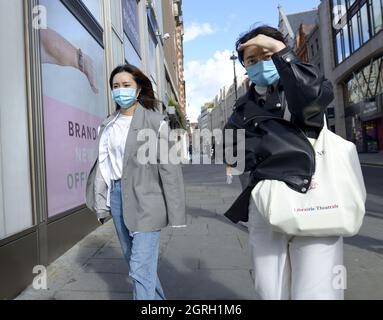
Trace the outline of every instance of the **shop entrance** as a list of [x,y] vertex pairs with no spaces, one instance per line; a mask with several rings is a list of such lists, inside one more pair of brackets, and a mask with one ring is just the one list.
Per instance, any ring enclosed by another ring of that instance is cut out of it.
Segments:
[[371,153],[379,152],[379,143],[378,124],[378,120],[372,120],[364,122],[363,121],[362,129],[363,127],[364,148],[365,152],[370,153]]

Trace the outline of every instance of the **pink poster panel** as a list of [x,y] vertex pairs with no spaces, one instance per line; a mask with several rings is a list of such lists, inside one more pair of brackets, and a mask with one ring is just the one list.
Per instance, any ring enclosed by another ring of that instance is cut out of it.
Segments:
[[46,157],[48,204],[49,217],[59,214],[84,204],[85,202],[85,195],[86,179],[97,155],[97,148],[96,144],[97,136],[97,130],[103,119],[48,97],[44,95],[44,113]]

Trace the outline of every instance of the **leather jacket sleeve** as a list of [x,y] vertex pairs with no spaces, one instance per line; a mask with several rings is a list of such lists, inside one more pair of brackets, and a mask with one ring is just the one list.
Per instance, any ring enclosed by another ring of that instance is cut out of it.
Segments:
[[287,102],[291,113],[293,117],[293,122],[303,129],[316,128],[322,128],[323,124],[324,114],[327,107],[334,98],[333,89],[331,82],[327,80],[317,67],[311,64],[301,62],[293,51],[288,47],[272,56],[273,61],[277,68],[281,78],[281,83],[284,89]]

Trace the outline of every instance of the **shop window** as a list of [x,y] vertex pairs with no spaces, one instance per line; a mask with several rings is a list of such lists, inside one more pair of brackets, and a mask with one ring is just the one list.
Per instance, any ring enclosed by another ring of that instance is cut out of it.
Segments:
[[106,74],[103,49],[99,44],[102,39],[96,40],[84,26],[79,22],[78,17],[71,12],[58,0],[40,0],[41,4],[45,6],[49,17],[48,22],[48,29],[40,31],[42,72],[44,122],[48,210],[48,214],[50,218],[81,206],[85,204],[85,195],[86,179],[93,164],[98,154],[96,143],[98,127],[108,112]]
[[0,118],[0,240],[6,238],[33,226],[33,222],[30,160],[29,149],[27,98],[26,84],[25,47],[23,12],[23,0],[14,0],[12,1],[0,1],[0,42],[7,46],[0,50],[0,95],[1,99]]
[[373,121],[369,121],[364,123],[365,143],[366,147],[366,151],[371,153],[372,152],[378,152],[379,150],[378,135],[377,126],[377,122],[378,121],[374,120]]
[[103,26],[102,15],[102,0],[81,0],[91,13],[98,23],[102,26]]

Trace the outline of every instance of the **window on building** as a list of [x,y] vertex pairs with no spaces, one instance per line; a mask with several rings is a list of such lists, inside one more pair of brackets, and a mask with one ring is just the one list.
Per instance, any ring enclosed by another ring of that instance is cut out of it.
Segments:
[[350,55],[350,42],[348,30],[348,25],[346,24],[343,28],[343,36],[344,52],[345,58],[348,58]]
[[356,0],[347,0],[347,3],[349,9],[353,4],[354,4]]
[[[382,0],[346,0],[347,9],[344,18],[333,25],[334,37],[334,41],[337,47],[335,53],[337,61],[343,61],[354,52],[371,39],[375,34],[383,29],[382,20],[383,4]],[[336,15],[334,6],[340,6],[345,2],[338,0],[332,0],[333,10],[333,16]],[[316,46],[320,46],[318,42]]]
[[128,63],[140,68],[142,67],[142,62],[133,45],[125,33],[124,38],[125,58]]
[[341,32],[338,32],[336,36],[336,45],[337,57],[337,61],[339,65],[343,60],[342,46],[341,37]]
[[112,49],[113,63],[113,67],[115,67],[118,65],[122,64],[124,61],[123,48],[123,44],[122,44],[120,39],[114,31],[112,33],[112,45],[113,51]]
[[381,79],[382,75],[383,57],[381,57],[366,65],[359,71],[355,73],[352,77],[346,84],[345,88],[347,92],[346,93],[347,98],[346,103],[349,105],[355,104],[360,102],[367,98],[367,99],[374,98],[378,95],[383,93],[383,83]]
[[123,27],[124,31],[138,55],[141,56],[140,29],[139,24],[138,11],[139,9],[137,0],[122,0],[122,5]]
[[122,2],[120,1],[111,1],[111,21],[114,28],[118,35],[121,37],[123,32],[122,17]]
[[373,22],[373,33],[375,34],[379,32],[382,28],[382,11],[381,0],[372,0],[371,3],[371,8],[370,6],[372,20]]
[[353,51],[356,51],[360,46],[360,39],[359,30],[358,15],[356,14],[352,17],[351,21],[352,37],[352,47]]
[[99,24],[103,26],[102,15],[102,4],[101,0],[81,0],[92,14]]
[[154,82],[157,83],[157,43],[156,38],[154,34],[151,29],[150,24],[149,27],[149,31],[150,29],[149,36],[149,60],[150,74]]
[[370,31],[368,15],[367,7],[367,3],[365,3],[361,9],[360,11],[361,17],[361,27],[362,41],[363,43],[367,42],[370,38]]

